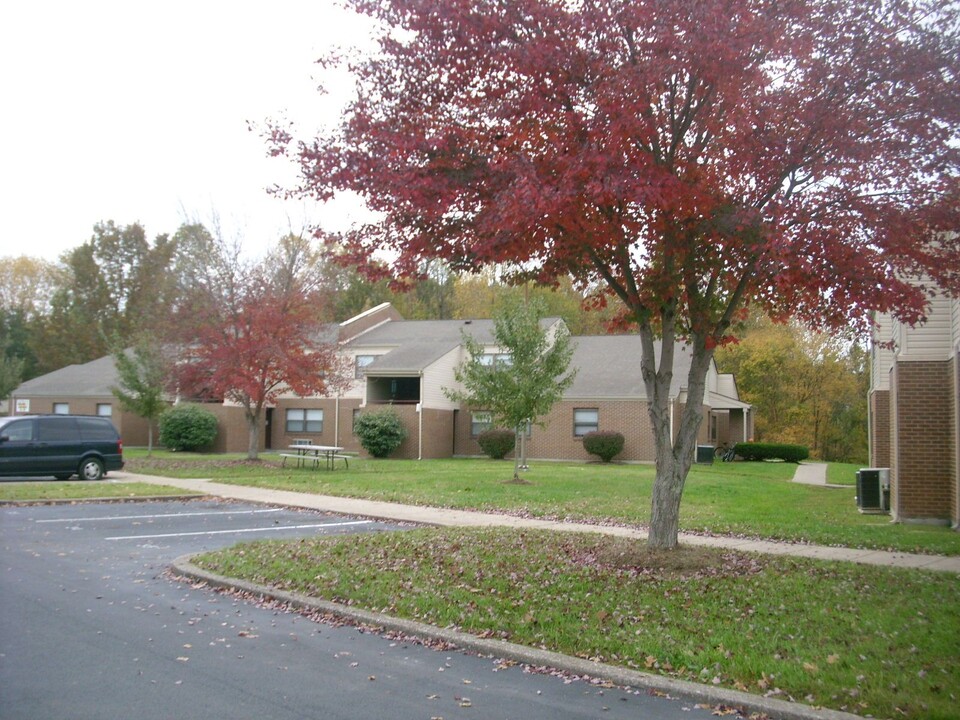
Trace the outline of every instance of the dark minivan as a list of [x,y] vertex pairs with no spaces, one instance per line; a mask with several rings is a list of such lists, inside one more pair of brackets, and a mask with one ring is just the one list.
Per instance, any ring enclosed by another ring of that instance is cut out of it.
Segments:
[[99,480],[109,471],[123,468],[122,443],[119,434],[110,420],[104,417],[72,415],[40,415],[36,416],[14,416],[0,418],[0,476],[52,476],[60,480],[65,480],[76,474],[83,480]]

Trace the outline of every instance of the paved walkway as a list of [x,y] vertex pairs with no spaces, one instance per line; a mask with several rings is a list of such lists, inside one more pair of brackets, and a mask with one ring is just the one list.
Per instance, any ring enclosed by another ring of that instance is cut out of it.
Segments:
[[[164,485],[231,499],[288,506],[389,520],[405,521],[436,526],[532,528],[571,532],[597,532],[645,540],[646,532],[638,529],[516,517],[508,515],[311,494],[219,483],[201,479],[183,479],[137,475],[125,472],[115,472],[110,475],[111,479]],[[780,555],[789,555],[825,560],[840,560],[872,565],[933,570],[960,574],[960,557],[951,557],[809,545],[723,536],[717,537],[680,533],[680,543]],[[805,478],[794,481],[826,485],[825,464],[800,464],[797,472]]]

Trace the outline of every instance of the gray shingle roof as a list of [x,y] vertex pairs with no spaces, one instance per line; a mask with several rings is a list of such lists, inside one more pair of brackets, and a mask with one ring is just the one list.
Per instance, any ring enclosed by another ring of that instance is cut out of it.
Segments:
[[[641,340],[638,334],[624,335],[594,336],[576,336],[572,338],[575,348],[570,367],[579,368],[573,384],[566,394],[567,398],[647,398],[641,372]],[[691,353],[684,347],[678,346],[675,356],[674,371],[670,394],[676,396],[685,385],[690,365]],[[660,342],[655,344],[657,360],[660,356]]]
[[[494,343],[493,320],[432,320],[394,321],[376,327],[349,341],[346,347],[361,355],[365,348],[393,347],[390,351],[380,356],[365,369],[369,373],[400,373],[419,372],[461,344],[464,332],[483,344]],[[549,327],[560,320],[556,318],[546,318],[541,321],[542,327]]]
[[117,373],[112,356],[106,356],[81,365],[71,365],[25,382],[14,391],[14,396],[55,397],[103,397],[112,395],[111,388],[118,383]]

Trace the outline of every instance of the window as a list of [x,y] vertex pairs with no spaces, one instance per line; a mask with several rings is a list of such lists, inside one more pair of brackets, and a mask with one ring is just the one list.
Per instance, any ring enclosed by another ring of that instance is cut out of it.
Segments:
[[112,405],[108,403],[101,403],[97,405],[97,415],[103,417],[112,417]]
[[38,421],[37,438],[39,442],[75,442],[80,440],[80,435],[76,419],[71,417],[64,418],[46,417],[41,417]]
[[10,441],[28,442],[33,440],[33,434],[34,422],[29,420],[11,422],[3,427],[0,433]]
[[375,355],[357,355],[355,358],[355,377],[359,379],[365,377],[365,368],[375,361],[376,357]]
[[323,432],[323,417],[324,411],[321,409],[286,409],[286,416],[285,431],[288,433],[302,432],[319,434]]
[[485,353],[478,357],[480,365],[488,367],[493,367],[499,365],[503,365],[508,366],[512,365],[512,356],[508,353]]
[[69,414],[69,403],[53,403],[53,414]]
[[575,409],[573,419],[574,420],[573,427],[575,437],[582,437],[590,432],[597,431],[599,426],[599,411],[595,408],[583,408],[579,409]]
[[491,429],[493,424],[491,412],[476,412],[471,414],[471,436],[475,437],[487,430]]

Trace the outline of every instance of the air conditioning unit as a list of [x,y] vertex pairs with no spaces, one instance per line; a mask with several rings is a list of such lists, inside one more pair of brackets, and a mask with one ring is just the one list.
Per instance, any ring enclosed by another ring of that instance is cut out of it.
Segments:
[[856,473],[857,482],[856,486],[857,492],[856,498],[858,510],[863,513],[889,513],[890,472],[888,468],[863,468]]

